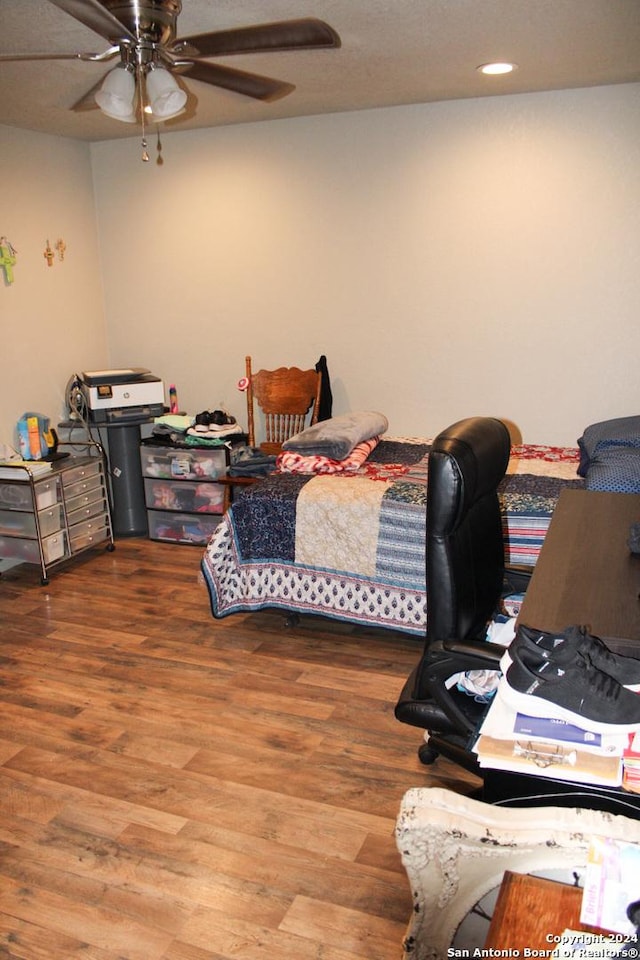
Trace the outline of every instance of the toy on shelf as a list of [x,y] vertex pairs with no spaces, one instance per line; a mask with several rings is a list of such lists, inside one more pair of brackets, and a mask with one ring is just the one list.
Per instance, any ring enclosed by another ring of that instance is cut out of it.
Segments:
[[0,238],[0,266],[4,269],[6,285],[11,285],[14,281],[13,267],[16,265],[17,252],[5,235]]

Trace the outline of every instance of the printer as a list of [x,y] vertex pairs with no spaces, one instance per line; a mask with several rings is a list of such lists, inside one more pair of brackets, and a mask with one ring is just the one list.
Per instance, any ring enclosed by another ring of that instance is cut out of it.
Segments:
[[150,419],[162,415],[164,411],[164,385],[161,379],[152,375],[147,368],[130,368],[128,369],[86,371],[77,376],[77,382],[83,397],[88,420],[95,423],[104,424]]

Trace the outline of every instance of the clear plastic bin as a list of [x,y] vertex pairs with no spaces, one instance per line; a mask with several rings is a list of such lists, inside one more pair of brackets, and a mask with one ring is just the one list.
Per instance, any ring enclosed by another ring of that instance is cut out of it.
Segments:
[[96,487],[77,496],[70,497],[66,495],[65,500],[66,509],[68,517],[75,512],[93,504],[97,504],[100,510],[104,507],[105,492],[100,482]]
[[143,444],[140,449],[142,472],[144,477],[181,481],[202,480],[215,480],[227,472],[226,450],[224,447],[203,449],[195,448],[175,448],[147,445]]
[[[0,533],[20,537],[37,537],[35,514],[13,510],[0,510]],[[52,507],[37,512],[41,536],[45,537],[60,530],[62,523],[60,503]]]
[[223,487],[215,483],[203,482],[204,483],[164,480],[144,479],[145,501],[148,508],[155,509],[200,513],[212,513],[221,514],[223,510],[224,491]]
[[[32,499],[30,485],[27,481],[20,483],[6,483],[0,482],[0,508],[8,508],[18,510],[23,509],[27,510],[32,509]],[[57,482],[54,478],[40,481],[35,484],[36,501],[37,509],[41,510],[54,505],[57,500]]]
[[220,521],[220,517],[209,514],[183,514],[174,512],[156,511],[148,511],[149,539],[160,540],[177,543],[203,545],[207,543],[214,532]]
[[[37,539],[31,540],[0,536],[0,557],[8,559],[15,559],[25,563],[40,564],[40,556]],[[46,565],[50,564],[66,555],[66,541],[64,532],[60,531],[43,539],[42,546]]]
[[74,468],[66,470],[62,476],[63,484],[66,489],[74,484],[97,478],[101,475],[101,463],[97,460],[93,463],[80,465]]
[[105,504],[104,499],[101,498],[89,503],[81,508],[67,513],[67,519],[70,527],[88,518],[96,516],[102,516],[104,520]]
[[70,529],[71,544],[74,551],[78,551],[84,548],[107,539],[109,533],[104,515],[78,524]]
[[65,500],[68,501],[84,495],[91,495],[94,491],[94,499],[98,492],[102,486],[102,479],[100,475],[97,475],[78,480],[72,484],[65,484]]

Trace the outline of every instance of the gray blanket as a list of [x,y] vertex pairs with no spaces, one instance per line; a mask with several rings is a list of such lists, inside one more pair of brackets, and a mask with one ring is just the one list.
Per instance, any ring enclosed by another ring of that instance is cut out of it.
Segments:
[[354,412],[319,422],[292,437],[283,444],[283,449],[295,452],[305,456],[323,456],[337,460],[344,460],[359,443],[385,433],[388,428],[388,420],[384,415],[376,412]]

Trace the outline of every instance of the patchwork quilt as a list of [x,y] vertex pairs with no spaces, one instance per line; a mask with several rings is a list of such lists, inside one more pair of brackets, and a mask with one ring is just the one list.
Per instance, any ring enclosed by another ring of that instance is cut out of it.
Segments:
[[[205,550],[202,566],[214,617],[271,607],[294,613],[314,613],[366,626],[384,627],[423,636],[426,622],[425,547],[428,441],[404,438],[377,442],[362,465],[351,471],[311,474],[278,472],[245,489],[224,517]],[[516,565],[533,566],[541,546],[560,490],[566,486],[585,486],[577,474],[578,448],[536,447],[515,447],[500,492],[504,520],[506,563]]]
[[562,489],[566,487],[581,489],[585,487],[585,482],[577,473],[580,457],[578,448],[534,445],[518,445],[513,447],[506,475],[499,488],[499,496],[502,508],[505,551],[505,561],[506,565],[531,567],[535,564],[547,532],[555,505]]

